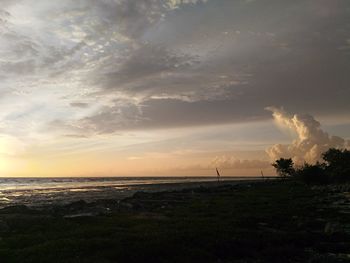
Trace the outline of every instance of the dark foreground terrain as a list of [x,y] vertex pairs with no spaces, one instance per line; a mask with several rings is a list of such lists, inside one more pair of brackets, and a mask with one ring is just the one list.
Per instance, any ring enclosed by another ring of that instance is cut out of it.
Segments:
[[56,207],[52,206],[39,210],[33,210],[22,206],[10,207],[0,210],[0,262],[173,262],[350,262],[350,214],[347,187],[333,186],[313,188],[291,182],[264,182],[235,185],[224,185],[171,192],[149,193],[137,193],[132,197],[121,201],[103,200],[93,203],[77,202],[66,206]]

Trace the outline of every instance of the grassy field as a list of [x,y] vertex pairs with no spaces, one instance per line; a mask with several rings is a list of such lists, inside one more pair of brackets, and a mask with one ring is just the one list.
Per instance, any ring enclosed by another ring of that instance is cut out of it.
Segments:
[[184,190],[175,192],[139,193],[132,197],[119,202],[111,200],[103,200],[90,204],[79,202],[63,207],[52,207],[39,211],[27,209],[23,207],[13,207],[0,210],[0,262],[166,262],[346,262],[350,262],[350,236],[349,231],[350,213],[333,204],[341,202],[347,206],[342,193],[332,191],[328,188],[312,189],[307,186],[291,182],[268,182],[245,184],[233,186],[223,184],[215,187]]

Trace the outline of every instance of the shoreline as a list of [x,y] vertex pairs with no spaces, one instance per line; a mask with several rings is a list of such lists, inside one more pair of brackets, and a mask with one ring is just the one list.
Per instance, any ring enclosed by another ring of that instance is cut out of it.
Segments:
[[[131,196],[138,191],[155,192],[159,191],[176,190],[204,186],[216,186],[219,183],[214,179],[210,178],[212,180],[204,181],[181,181],[177,182],[167,181],[166,180],[158,182],[150,181],[149,183],[145,181],[139,183],[136,181],[131,179],[121,183],[111,183],[107,185],[79,185],[79,182],[74,186],[68,187],[64,186],[56,187],[43,187],[35,189],[20,189],[5,189],[0,191],[0,208],[16,205],[26,205],[30,207],[38,207],[59,204],[69,204],[69,203],[81,200],[88,202],[95,201],[101,199],[107,199],[112,198],[120,200]],[[236,184],[248,182],[262,181],[262,179],[257,177],[245,178],[229,178],[227,177],[219,182],[221,184]],[[267,179],[271,181],[275,179]]]
[[309,187],[296,182],[271,180],[267,182],[250,182],[231,184],[220,184],[156,192],[138,192],[122,200],[110,199],[102,199],[89,203],[81,201],[59,206],[52,205],[42,209],[34,209],[23,206],[16,206],[0,209],[0,257],[7,262],[144,262],[145,257],[153,262],[265,262],[346,262],[350,259],[350,206],[349,198],[344,192],[350,188],[324,187]]

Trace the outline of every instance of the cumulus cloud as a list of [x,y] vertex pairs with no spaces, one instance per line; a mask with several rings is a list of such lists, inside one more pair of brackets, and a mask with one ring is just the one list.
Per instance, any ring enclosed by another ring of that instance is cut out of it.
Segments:
[[238,159],[232,156],[216,156],[211,162],[209,166],[209,168],[216,168],[214,167],[225,169],[261,169],[270,168],[271,166],[272,165],[268,162],[270,161],[262,160],[250,159],[244,160]]
[[[267,174],[273,174],[272,166],[269,161],[262,159],[239,159],[232,155],[221,155],[215,157],[208,163],[201,162],[190,165],[182,165],[174,166],[169,168],[169,174],[174,174],[174,171],[186,174],[193,173],[194,171],[198,172],[203,175],[216,175],[215,169],[218,168],[221,174],[225,176],[260,176],[262,171]],[[164,172],[164,170],[161,171]]]
[[332,136],[322,130],[321,125],[313,116],[306,114],[301,115],[299,114],[289,114],[280,108],[272,107],[268,107],[267,110],[271,111],[274,118],[278,126],[285,128],[296,134],[296,138],[290,145],[277,144],[266,150],[267,153],[272,160],[280,158],[292,158],[295,163],[302,164],[303,162],[314,163],[321,160],[321,154],[330,148],[344,148],[348,146],[348,142],[342,138],[337,136]]

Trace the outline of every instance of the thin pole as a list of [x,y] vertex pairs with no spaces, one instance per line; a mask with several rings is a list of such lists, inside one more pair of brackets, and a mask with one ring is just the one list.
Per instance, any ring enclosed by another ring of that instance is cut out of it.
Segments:
[[220,180],[220,174],[217,168],[216,167],[217,179],[218,183]]
[[263,180],[264,180],[264,175],[262,169],[261,171],[261,175]]

